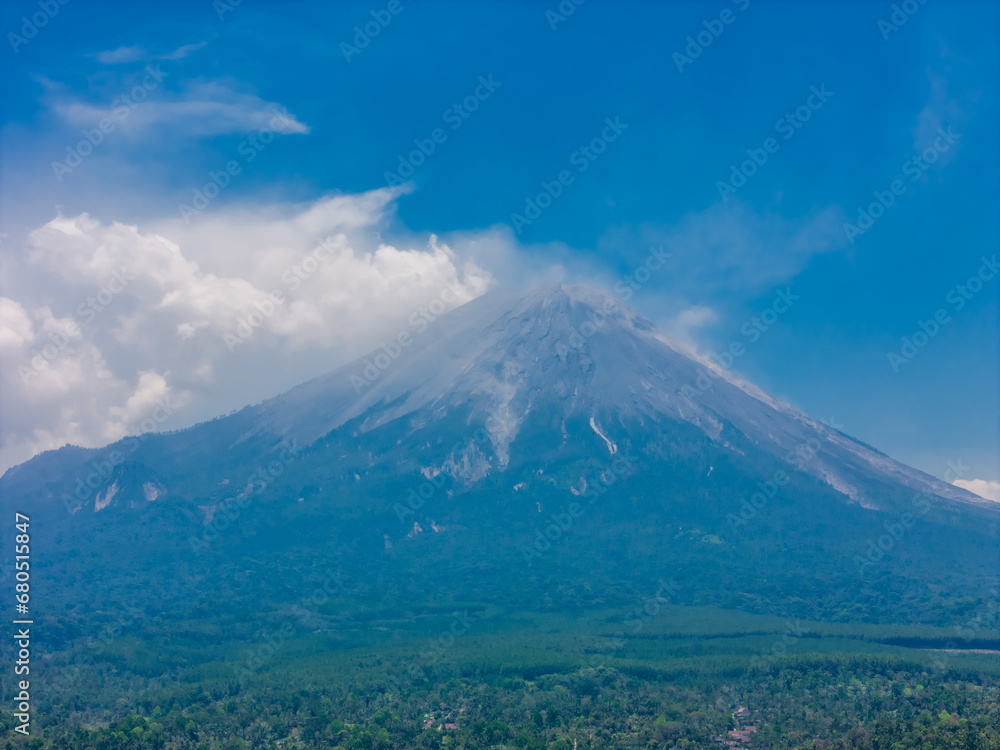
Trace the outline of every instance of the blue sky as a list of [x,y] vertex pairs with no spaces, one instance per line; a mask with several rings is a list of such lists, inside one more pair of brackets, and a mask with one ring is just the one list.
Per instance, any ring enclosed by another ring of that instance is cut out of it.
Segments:
[[[706,351],[723,351],[786,288],[799,299],[732,366],[756,384],[908,463],[940,476],[952,460],[970,468],[964,478],[1000,481],[1000,359],[996,279],[991,278],[958,309],[947,299],[998,251],[997,5],[986,2],[913,2],[905,23],[892,30],[892,2],[565,2],[561,21],[558,2],[241,3],[231,7],[210,1],[130,4],[72,0],[50,15],[46,4],[5,2],[2,13],[0,231],[5,232],[2,289],[12,326],[8,372],[92,290],[105,286],[107,246],[134,260],[136,279],[41,376],[9,381],[3,464],[66,441],[99,443],[136,418],[150,398],[174,394],[179,426],[272,394],[364,351],[364,341],[389,333],[416,303],[392,285],[413,277],[425,291],[454,277],[469,298],[494,285],[581,280],[610,290],[661,245],[673,256],[627,302]],[[296,300],[298,318],[269,319],[262,334],[235,353],[215,344],[283,266],[260,238],[289,225],[305,233],[342,227],[369,280],[333,295],[325,285]],[[872,227],[850,241],[844,226],[898,179],[903,187]],[[896,371],[887,358],[941,308],[949,320]],[[201,213],[182,220],[181,209],[229,161],[239,170]],[[511,219],[565,169],[572,179],[530,225]],[[109,131],[72,172],[55,167],[104,116]],[[376,193],[416,148],[435,146],[402,188]],[[719,188],[752,153],[764,162],[734,192]],[[366,23],[381,26],[362,50],[343,52]],[[22,18],[41,13],[46,23],[28,40]],[[712,41],[687,62],[679,58],[699,35]],[[162,334],[184,339],[177,349],[148,343]],[[192,287],[213,302],[178,301]],[[267,364],[276,345],[287,355],[282,365]],[[97,393],[88,410],[78,405],[81,393]],[[323,323],[355,332],[317,334]],[[168,307],[181,317],[149,322]],[[933,163],[910,161],[928,150]]]

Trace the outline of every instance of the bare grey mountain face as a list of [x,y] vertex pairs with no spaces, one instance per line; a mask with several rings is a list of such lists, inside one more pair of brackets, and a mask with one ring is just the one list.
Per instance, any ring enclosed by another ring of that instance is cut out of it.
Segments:
[[[849,502],[877,509],[883,486],[904,487],[947,502],[993,508],[996,504],[902,464],[765,393],[708,357],[681,343],[618,300],[586,286],[553,285],[493,291],[429,323],[423,318],[361,359],[236,414],[169,435],[126,439],[104,450],[68,448],[43,455],[7,473],[7,486],[34,496],[41,487],[31,485],[32,469],[45,465],[44,479],[75,477],[74,487],[59,487],[63,505],[74,514],[85,508],[98,512],[124,501],[131,507],[169,496],[171,489],[157,471],[171,466],[150,454],[166,445],[168,455],[204,458],[205,450],[242,454],[253,464],[255,451],[281,451],[281,445],[311,446],[349,423],[351,434],[367,434],[387,425],[411,433],[460,412],[468,423],[481,422],[489,440],[467,442],[444,469],[459,479],[477,479],[507,470],[511,449],[534,414],[558,414],[560,441],[586,440],[613,456],[625,442],[641,443],[643,426],[690,423],[724,452],[745,453],[732,439],[733,434],[835,489]],[[572,436],[566,425],[580,418],[590,430]],[[220,468],[234,463],[228,458],[218,460]],[[428,465],[423,472],[442,470]]]
[[594,441],[615,452],[612,436],[630,420],[655,423],[666,419],[690,423],[727,450],[740,450],[726,442],[723,425],[731,425],[755,445],[796,465],[864,507],[878,502],[865,488],[872,483],[897,484],[947,500],[990,507],[989,501],[909,467],[821,423],[784,402],[774,398],[675,339],[618,300],[586,286],[554,286],[494,291],[459,308],[426,329],[386,343],[365,357],[256,407],[255,427],[308,444],[351,420],[360,420],[358,430],[367,431],[401,418],[439,419],[460,406],[471,406],[473,415],[488,420],[491,471],[503,471],[522,424],[541,406],[557,408],[565,419],[582,414],[592,425]]

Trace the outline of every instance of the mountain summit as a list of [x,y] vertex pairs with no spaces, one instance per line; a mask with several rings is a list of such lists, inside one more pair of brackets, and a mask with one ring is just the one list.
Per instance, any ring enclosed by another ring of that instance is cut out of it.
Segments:
[[[550,285],[492,291],[430,322],[427,316],[411,316],[409,327],[362,358],[242,412],[153,440],[171,445],[170,454],[179,458],[189,450],[200,456],[210,446],[232,452],[269,450],[282,439],[307,447],[351,423],[351,433],[366,434],[391,424],[404,433],[427,426],[460,412],[468,423],[481,422],[490,439],[485,445],[471,444],[451,462],[453,472],[471,471],[478,476],[507,470],[512,446],[535,417],[558,420],[558,436],[564,447],[571,439],[567,425],[577,421],[590,426],[579,438],[614,454],[622,444],[642,445],[652,429],[669,429],[670,423],[692,425],[723,452],[746,453],[738,444],[743,440],[833,487],[853,503],[875,508],[885,488],[901,486],[946,500],[992,508],[991,502],[904,465],[821,423],[768,394],[674,338],[622,302],[585,285]],[[134,458],[149,458],[137,476],[120,476],[86,501],[95,511],[109,506],[125,485],[153,500],[169,490],[151,467],[162,464],[146,443]],[[84,464],[99,451],[68,449],[34,458],[25,466],[48,465],[65,451]],[[20,487],[23,471],[15,467],[7,477]]]
[[427,324],[422,322],[362,358],[254,408],[257,423],[276,435],[308,444],[352,420],[359,420],[359,429],[365,432],[407,416],[420,423],[440,419],[457,408],[469,408],[471,420],[487,418],[493,470],[506,468],[511,444],[534,412],[553,410],[560,415],[563,441],[566,421],[577,415],[593,427],[590,439],[614,452],[615,438],[623,442],[627,423],[657,424],[672,420],[692,424],[721,447],[736,451],[729,438],[733,430],[770,454],[786,459],[864,506],[877,504],[872,489],[887,484],[898,484],[942,498],[989,507],[989,501],[902,464],[814,420],[788,404],[773,397],[675,339],[622,302],[587,286],[554,284],[537,287],[495,290]]

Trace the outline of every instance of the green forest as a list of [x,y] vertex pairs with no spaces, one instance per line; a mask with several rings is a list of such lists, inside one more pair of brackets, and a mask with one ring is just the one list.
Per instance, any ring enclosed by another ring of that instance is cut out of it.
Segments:
[[[636,445],[616,435],[629,462],[612,463],[598,447],[558,451],[549,426],[524,435],[506,472],[467,483],[449,476],[430,483],[420,467],[445,460],[454,442],[417,432],[421,450],[408,447],[397,424],[377,438],[340,431],[301,451],[272,482],[247,482],[239,495],[219,477],[247,477],[260,459],[250,450],[228,467],[169,450],[169,436],[149,439],[156,467],[125,465],[123,497],[141,497],[141,482],[156,480],[171,488],[166,500],[67,515],[58,498],[74,472],[26,471],[14,480],[38,488],[33,519],[34,715],[30,739],[16,734],[11,713],[0,714],[5,746],[33,750],[319,750],[335,748],[651,748],[831,748],[1000,750],[1000,611],[995,514],[930,503],[918,508],[908,491],[872,484],[882,510],[863,509],[795,467],[740,442],[742,454],[719,453],[707,439],[684,433]],[[787,471],[781,490],[743,524],[729,523],[751,491]],[[859,566],[872,541],[890,533],[906,512],[916,518],[881,555]],[[3,696],[13,696],[11,677],[3,674]]]
[[[49,688],[32,737],[25,742],[15,736],[8,715],[0,717],[9,748],[85,750],[311,750],[346,748],[722,748],[732,729],[756,728],[745,748],[1000,749],[1000,652],[958,651],[945,628],[910,627],[908,641],[944,647],[913,648],[897,645],[899,628],[818,623],[667,603],[668,592],[661,590],[627,608],[580,614],[505,612],[481,605],[448,612],[369,612],[352,620],[327,617],[328,606],[295,605],[244,643],[220,650],[212,625],[169,628],[153,639],[135,637],[136,624],[127,613],[95,639],[44,664],[38,680]],[[733,714],[742,706],[748,710],[743,720]]]

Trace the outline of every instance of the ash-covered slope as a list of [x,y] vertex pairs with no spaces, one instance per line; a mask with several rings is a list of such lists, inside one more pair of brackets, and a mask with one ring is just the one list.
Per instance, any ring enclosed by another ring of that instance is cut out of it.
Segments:
[[511,445],[531,412],[555,406],[567,419],[578,414],[590,418],[595,440],[603,441],[611,453],[616,449],[612,435],[632,420],[668,418],[690,423],[724,445],[724,425],[731,425],[763,450],[792,462],[864,506],[874,501],[866,490],[872,483],[904,486],[954,501],[991,507],[992,503],[902,464],[814,420],[788,404],[770,396],[669,336],[625,304],[586,286],[551,286],[493,291],[451,312],[422,332],[410,329],[400,342],[388,342],[369,355],[254,408],[253,429],[308,444],[353,419],[361,419],[360,430],[369,431],[405,415],[419,414],[421,422],[443,417],[455,408],[471,406],[474,415],[485,419],[496,460],[495,469],[504,470]]
[[[547,286],[493,291],[425,325],[411,326],[367,356],[276,397],[232,415],[174,433],[127,440],[100,450],[69,448],[49,452],[7,472],[0,482],[0,493],[10,500],[60,499],[70,512],[142,505],[147,498],[189,497],[195,503],[212,506],[216,496],[266,459],[280,459],[282,444],[314,449],[330,472],[345,471],[341,460],[357,446],[359,435],[374,441],[358,474],[379,468],[392,451],[424,461],[415,434],[435,433],[447,440],[464,438],[467,429],[453,435],[455,418],[489,431],[488,442],[446,459],[450,474],[472,461],[477,468],[462,481],[510,471],[509,460],[527,431],[555,415],[565,454],[589,442],[594,450],[614,454],[620,445],[636,448],[661,440],[690,441],[689,426],[708,438],[716,452],[742,455],[751,448],[778,458],[841,492],[851,503],[882,510],[887,493],[899,497],[902,488],[942,498],[947,505],[974,505],[993,511],[998,505],[904,465],[824,425],[739,378],[675,340],[622,302],[585,286]],[[117,448],[129,461],[94,479],[94,467],[108,467],[109,450]],[[341,444],[334,453],[322,447],[334,432]],[[126,490],[147,485],[157,488],[155,493]],[[404,470],[399,463],[382,465],[382,471]]]

